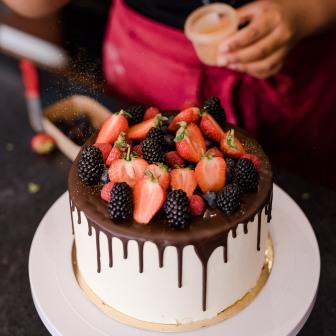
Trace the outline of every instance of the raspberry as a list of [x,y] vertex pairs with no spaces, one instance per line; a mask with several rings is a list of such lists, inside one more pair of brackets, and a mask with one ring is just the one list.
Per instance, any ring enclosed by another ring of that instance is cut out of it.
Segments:
[[183,166],[185,163],[184,159],[180,157],[178,153],[175,151],[170,151],[165,154],[165,158],[166,162],[171,168],[175,168],[177,166]]
[[192,216],[198,216],[203,214],[205,210],[205,205],[204,201],[202,197],[198,195],[192,195],[189,200],[189,204]]
[[109,183],[105,184],[101,190],[101,197],[104,201],[109,202],[111,198],[111,191],[113,187],[114,183],[112,182],[107,182]]

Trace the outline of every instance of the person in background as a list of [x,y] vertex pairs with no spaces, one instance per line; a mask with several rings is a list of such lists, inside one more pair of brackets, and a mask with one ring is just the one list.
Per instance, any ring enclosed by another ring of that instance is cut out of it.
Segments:
[[[336,138],[336,0],[295,0],[223,1],[236,7],[241,29],[222,42],[218,51],[217,66],[206,66],[198,59],[191,44],[184,35],[183,28],[186,18],[194,9],[210,2],[198,0],[172,1],[156,0],[115,0],[112,4],[103,47],[103,60],[105,77],[110,86],[131,100],[166,109],[179,108],[189,103],[201,104],[204,99],[211,96],[218,96],[225,110],[228,121],[246,129],[260,140],[267,151],[272,153],[273,157],[292,166],[306,166],[308,171],[311,163],[324,160],[321,170],[330,168],[331,174],[335,168],[335,160],[329,160]],[[43,16],[62,7],[68,0],[3,0],[6,4],[19,13],[29,17]]]

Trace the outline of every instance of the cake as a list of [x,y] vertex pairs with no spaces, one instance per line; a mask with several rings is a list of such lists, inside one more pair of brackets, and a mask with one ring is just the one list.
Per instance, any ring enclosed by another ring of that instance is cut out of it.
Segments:
[[[241,130],[227,123],[218,99],[210,98],[202,109],[194,107],[178,112],[161,112],[153,108],[133,107],[112,116],[103,125],[100,131],[86,143],[71,167],[68,181],[72,222],[76,254],[76,267],[82,281],[97,300],[117,314],[119,319],[131,324],[148,327],[155,326],[176,326],[197,323],[202,326],[239,301],[256,286],[263,270],[269,236],[267,223],[271,220],[272,190],[272,173],[269,160],[258,143]],[[138,152],[136,168],[127,166],[125,157],[133,152]],[[176,136],[174,145],[171,135]],[[141,169],[144,160],[147,164]],[[109,170],[106,176],[106,164]]]

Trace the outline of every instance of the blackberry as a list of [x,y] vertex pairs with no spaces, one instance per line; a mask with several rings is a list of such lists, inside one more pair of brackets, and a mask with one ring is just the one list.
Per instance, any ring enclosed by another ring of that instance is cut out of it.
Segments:
[[164,163],[164,156],[161,145],[153,139],[145,139],[142,143],[142,151],[143,159],[147,161],[149,163]]
[[231,158],[227,158],[225,159],[226,163],[226,179],[227,183],[232,183],[234,179],[234,173],[235,161]]
[[186,193],[182,190],[178,189],[168,193],[164,208],[165,215],[167,219],[169,226],[176,229],[183,229],[189,227],[191,218],[191,213],[188,198]]
[[105,169],[102,175],[101,176],[100,181],[104,184],[106,184],[110,182],[109,176],[108,169]]
[[128,184],[124,182],[119,183],[115,183],[111,191],[111,198],[108,204],[108,213],[112,220],[126,220],[131,218],[133,211],[133,203],[132,190]]
[[220,210],[227,214],[230,214],[234,212],[239,208],[240,204],[240,190],[237,184],[232,183],[225,186],[217,195],[217,205]]
[[104,172],[105,168],[101,151],[97,147],[93,146],[87,146],[81,153],[80,158],[78,162],[77,169],[79,177],[82,182],[87,185],[94,185],[99,183],[101,177]]
[[164,135],[161,129],[157,127],[152,127],[149,131],[146,138],[148,139],[152,139],[154,140],[162,146],[164,145]]
[[256,191],[258,187],[259,179],[259,174],[251,160],[244,158],[240,158],[237,162],[234,169],[235,179],[236,179],[238,184],[242,191]]
[[214,117],[217,122],[221,127],[225,127],[226,123],[226,117],[225,112],[221,104],[219,99],[214,96],[209,98],[205,101],[203,105],[203,109],[207,111],[208,113]]
[[211,208],[216,208],[217,206],[217,193],[213,191],[209,191],[203,194],[203,198],[208,206]]
[[141,122],[143,120],[145,111],[146,110],[144,106],[142,105],[132,105],[125,109],[125,110],[129,116],[128,117],[128,121],[130,126],[134,125]]

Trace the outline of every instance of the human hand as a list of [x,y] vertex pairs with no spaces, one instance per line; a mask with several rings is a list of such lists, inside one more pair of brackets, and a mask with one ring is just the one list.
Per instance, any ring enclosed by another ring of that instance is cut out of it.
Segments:
[[237,13],[240,25],[246,25],[220,44],[217,62],[219,66],[225,66],[233,70],[244,72],[258,78],[266,78],[277,73],[281,68],[285,58],[291,48],[299,38],[299,25],[289,7],[284,6],[280,1],[269,1],[261,0],[253,2],[238,9]]

